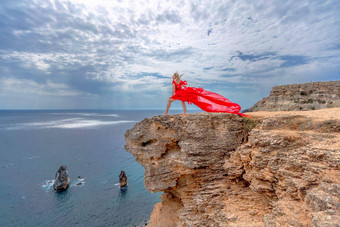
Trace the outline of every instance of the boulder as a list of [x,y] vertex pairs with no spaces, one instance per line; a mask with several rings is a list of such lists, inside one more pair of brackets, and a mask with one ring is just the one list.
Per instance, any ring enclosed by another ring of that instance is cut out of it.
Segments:
[[127,184],[127,177],[124,171],[122,170],[119,176],[120,186],[121,187],[125,187]]
[[55,177],[55,181],[53,185],[55,191],[61,192],[65,190],[69,187],[70,179],[68,175],[68,171],[66,166],[62,164],[56,173]]

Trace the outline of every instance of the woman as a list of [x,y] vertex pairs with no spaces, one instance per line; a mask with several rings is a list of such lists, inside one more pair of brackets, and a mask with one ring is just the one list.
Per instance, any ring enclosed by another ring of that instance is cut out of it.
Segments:
[[176,71],[173,75],[172,90],[173,88],[172,95],[168,101],[167,107],[164,115],[167,115],[172,102],[179,99],[182,103],[185,118],[186,114],[186,110],[185,101],[190,104],[194,104],[203,110],[207,112],[223,112],[237,114],[244,117],[248,115],[240,113],[241,107],[237,103],[233,103],[226,98],[218,94],[213,92],[207,91],[201,88],[189,87],[187,86],[187,82],[181,80],[181,77]]

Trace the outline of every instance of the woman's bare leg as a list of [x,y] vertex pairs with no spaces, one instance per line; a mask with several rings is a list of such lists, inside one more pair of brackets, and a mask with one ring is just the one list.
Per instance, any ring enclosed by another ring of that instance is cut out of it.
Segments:
[[183,114],[185,118],[186,116],[186,106],[184,101],[182,101],[182,103],[184,114]]
[[175,100],[170,98],[169,97],[166,110],[164,114],[165,115],[167,115],[172,102]]

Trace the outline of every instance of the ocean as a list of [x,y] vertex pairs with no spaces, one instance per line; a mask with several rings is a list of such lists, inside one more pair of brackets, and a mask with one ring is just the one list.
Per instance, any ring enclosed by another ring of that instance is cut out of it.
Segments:
[[[133,127],[135,123],[147,117],[162,114],[164,111],[150,110],[117,111],[109,110],[21,110],[1,110],[0,116],[0,226],[143,226],[148,220],[155,203],[159,202],[161,193],[151,193],[146,190],[143,183],[144,169],[135,159],[132,155],[124,150],[125,140],[124,135],[127,130]],[[66,165],[71,179],[71,186],[65,191],[61,193],[56,193],[52,186],[56,171],[62,165]],[[119,176],[121,169],[126,172],[128,185],[125,191],[119,188]],[[169,113],[181,113],[173,110]]]

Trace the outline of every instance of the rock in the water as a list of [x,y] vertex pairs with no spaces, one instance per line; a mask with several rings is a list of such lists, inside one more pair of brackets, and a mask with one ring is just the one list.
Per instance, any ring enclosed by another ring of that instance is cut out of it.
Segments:
[[127,184],[127,177],[124,171],[122,170],[119,176],[120,186],[121,187],[125,187]]
[[55,176],[55,182],[53,186],[56,191],[60,192],[65,190],[69,187],[70,179],[68,175],[68,171],[66,166],[64,165],[62,165],[58,170]]

